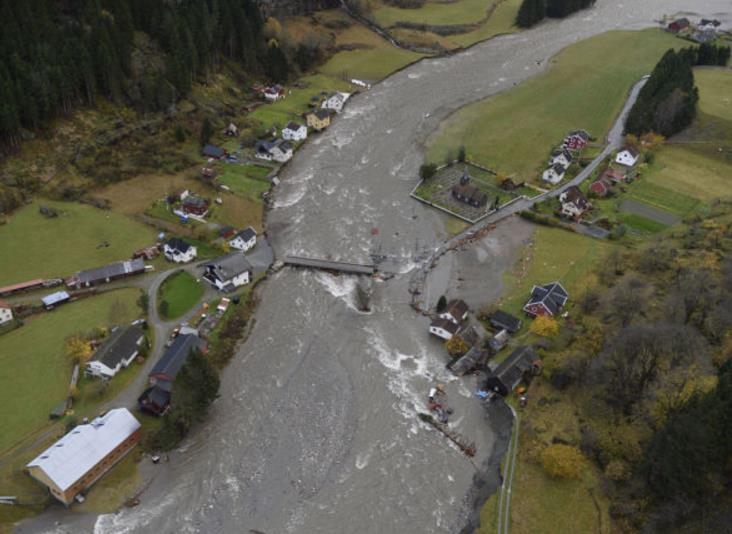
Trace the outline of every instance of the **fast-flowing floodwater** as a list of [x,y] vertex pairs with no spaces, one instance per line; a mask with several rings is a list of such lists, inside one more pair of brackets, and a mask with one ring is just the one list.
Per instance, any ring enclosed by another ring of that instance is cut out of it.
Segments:
[[[472,397],[473,382],[453,379],[445,369],[444,348],[427,336],[425,320],[409,308],[408,272],[445,237],[440,216],[408,198],[422,160],[421,143],[449,113],[468,103],[509,88],[542,70],[550,57],[568,45],[607,30],[645,28],[665,14],[686,10],[730,21],[730,0],[598,0],[596,7],[566,20],[548,22],[533,30],[491,40],[455,56],[423,61],[394,75],[351,101],[329,130],[311,140],[288,165],[268,219],[268,235],[279,257],[291,253],[352,261],[369,260],[372,253],[387,257],[384,268],[401,274],[387,282],[375,283],[373,309],[368,315],[358,312],[353,299],[354,278],[285,269],[264,284],[254,330],[224,374],[220,396],[208,421],[172,456],[170,463],[150,471],[156,475],[137,508],[95,518],[52,513],[22,526],[24,532],[44,530],[57,520],[56,531],[75,532],[93,528],[96,532],[213,533],[422,533],[459,531],[471,513],[471,489],[477,469],[503,447],[509,422],[500,409],[486,413]],[[441,436],[416,421],[427,391],[435,381],[447,382],[456,428],[479,445],[473,463],[448,445]],[[502,235],[477,253],[486,268],[479,284],[487,299],[496,297],[501,286],[501,273],[527,233],[519,227]],[[462,287],[461,292],[477,303],[481,299]],[[470,276],[479,279],[473,264]]]

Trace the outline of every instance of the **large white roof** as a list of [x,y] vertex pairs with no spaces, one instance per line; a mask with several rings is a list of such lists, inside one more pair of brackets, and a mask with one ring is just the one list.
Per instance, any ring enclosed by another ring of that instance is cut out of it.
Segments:
[[111,410],[103,416],[97,418],[88,424],[79,425],[29,463],[26,467],[38,466],[63,492],[67,489],[118,446],[141,426],[134,416],[125,407]]

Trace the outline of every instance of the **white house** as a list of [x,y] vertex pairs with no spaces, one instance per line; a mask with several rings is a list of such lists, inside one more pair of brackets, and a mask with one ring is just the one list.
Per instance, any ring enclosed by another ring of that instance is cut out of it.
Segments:
[[13,316],[12,307],[6,302],[0,300],[0,325],[7,323],[13,320]]
[[566,191],[562,192],[559,198],[562,208],[562,214],[570,218],[579,219],[590,206],[589,201],[577,186],[571,186]]
[[249,283],[252,278],[252,268],[243,253],[237,251],[218,258],[205,265],[205,273],[202,277],[221,291],[231,291],[238,287]]
[[446,341],[451,339],[459,330],[459,326],[455,323],[448,319],[438,318],[433,321],[430,325],[429,330],[430,333]]
[[282,131],[282,138],[289,141],[301,141],[306,139],[308,134],[307,130],[307,126],[298,124],[290,121]]
[[177,263],[184,263],[189,262],[196,258],[197,254],[197,248],[180,238],[172,238],[164,244],[163,251],[167,260]]
[[323,102],[321,108],[335,111],[336,113],[340,113],[343,107],[350,96],[350,93],[339,92],[335,92],[328,96]]
[[630,167],[634,166],[637,162],[640,155],[637,149],[633,147],[626,147],[620,150],[616,156],[615,161],[620,164]]
[[558,163],[551,166],[544,171],[542,175],[542,180],[549,183],[554,184],[558,184],[564,177],[566,169],[563,165]]
[[87,363],[85,371],[87,375],[108,379],[112,378],[122,369],[128,367],[137,356],[144,340],[144,332],[138,324],[124,327],[115,327]]
[[441,319],[446,319],[456,324],[460,323],[468,317],[468,305],[463,301],[458,299],[449,301],[444,312],[441,313],[437,316]]
[[549,161],[549,165],[552,166],[558,163],[559,164],[566,168],[570,165],[573,159],[571,153],[565,148],[561,148],[563,149],[558,149],[553,152]]
[[292,145],[283,139],[278,139],[274,142],[268,141],[258,141],[255,147],[255,157],[268,161],[272,161],[273,160],[282,163],[289,161],[292,157],[293,153]]
[[273,102],[284,99],[286,95],[284,89],[281,85],[278,84],[273,86],[265,88],[263,94],[264,98],[268,101]]
[[256,239],[257,235],[255,230],[250,226],[234,235],[234,237],[228,242],[230,247],[246,252],[256,245]]

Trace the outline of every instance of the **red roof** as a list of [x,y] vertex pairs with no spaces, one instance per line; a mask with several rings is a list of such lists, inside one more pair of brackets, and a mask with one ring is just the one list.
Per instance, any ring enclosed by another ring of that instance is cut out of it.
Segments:
[[11,309],[11,306],[6,301],[0,300],[0,308]]
[[4,294],[31,288],[43,285],[45,279],[35,279],[28,281],[24,282],[7,286],[0,288],[0,294]]

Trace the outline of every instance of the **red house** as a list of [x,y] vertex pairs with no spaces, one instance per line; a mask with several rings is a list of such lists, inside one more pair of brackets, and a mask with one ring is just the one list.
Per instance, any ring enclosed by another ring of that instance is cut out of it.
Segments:
[[553,316],[558,314],[568,299],[568,293],[559,282],[553,282],[542,286],[534,286],[529,300],[525,305],[523,309],[527,314],[533,317],[542,316]]
[[686,18],[682,18],[672,22],[672,23],[668,25],[668,30],[674,33],[677,33],[689,27],[691,22]]
[[188,214],[192,214],[203,218],[207,214],[210,205],[209,201],[191,193],[181,196],[181,208],[184,213]]
[[589,191],[601,197],[606,196],[608,192],[611,188],[613,184],[606,179],[601,177],[592,183],[589,187]]
[[563,146],[571,150],[580,150],[586,147],[589,141],[589,135],[587,131],[583,130],[576,130],[570,132],[565,138]]

